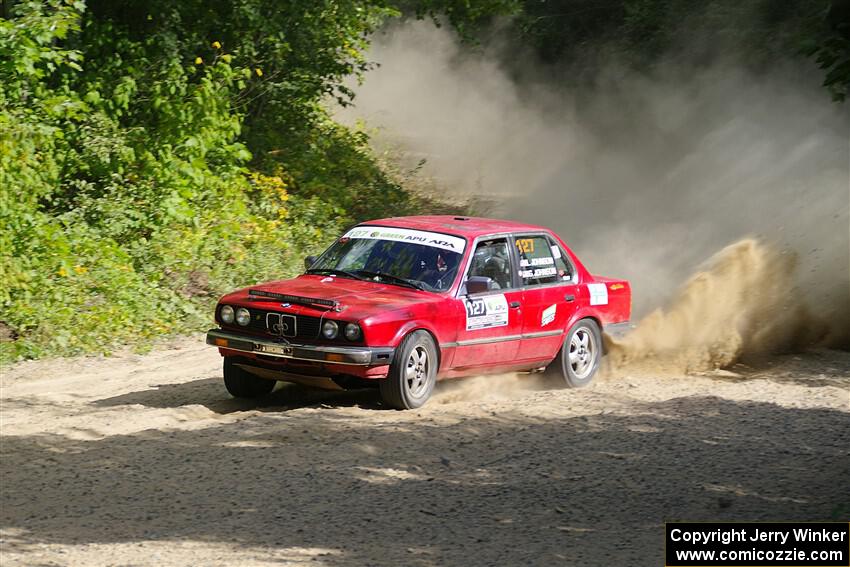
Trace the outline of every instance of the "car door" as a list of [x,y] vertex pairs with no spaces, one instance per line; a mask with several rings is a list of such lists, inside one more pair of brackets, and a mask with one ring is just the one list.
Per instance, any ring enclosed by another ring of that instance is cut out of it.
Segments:
[[522,308],[522,337],[517,355],[517,360],[540,360],[554,357],[561,345],[566,327],[576,310],[577,286],[575,280],[575,270],[571,267],[564,251],[547,234],[519,234],[514,236],[514,246],[518,261],[518,274],[523,287]]
[[477,239],[463,282],[471,276],[491,278],[492,284],[487,292],[467,294],[463,284],[456,300],[456,308],[463,314],[460,318],[460,327],[457,334],[457,345],[452,363],[453,368],[500,366],[514,361],[519,347],[523,323],[521,305],[523,292],[515,275],[514,258],[508,236]]

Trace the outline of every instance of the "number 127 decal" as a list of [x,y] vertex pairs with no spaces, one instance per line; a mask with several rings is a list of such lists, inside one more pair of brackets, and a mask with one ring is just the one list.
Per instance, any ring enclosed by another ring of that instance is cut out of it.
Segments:
[[479,298],[465,299],[466,315],[466,330],[476,330],[504,326],[508,324],[508,307],[506,297],[502,294]]
[[534,254],[534,240],[529,238],[524,239],[516,239],[515,243],[520,253],[525,254]]

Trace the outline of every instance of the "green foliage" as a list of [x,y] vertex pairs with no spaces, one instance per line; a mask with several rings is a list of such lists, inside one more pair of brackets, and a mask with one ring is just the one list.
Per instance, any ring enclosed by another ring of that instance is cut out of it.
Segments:
[[828,39],[807,52],[814,56],[819,66],[826,71],[823,85],[833,94],[833,99],[839,102],[845,101],[850,91],[850,39],[842,36],[835,36]]
[[347,225],[368,217],[414,212],[426,204],[385,173],[368,148],[366,136],[333,123],[320,103],[329,96],[350,99],[342,79],[368,68],[364,55],[369,32],[396,11],[376,1],[193,1],[47,0],[4,4],[5,19],[0,19],[0,309],[0,360],[107,350],[118,343],[147,344],[152,337],[209,326],[212,303],[224,291],[300,271],[303,256],[319,251]]
[[[613,60],[640,69],[650,69],[658,62],[673,59],[688,67],[709,64],[719,58],[734,58],[759,70],[772,62],[796,56],[806,41],[820,42],[824,37],[823,18],[830,0],[757,0],[746,2],[735,0],[621,0],[613,2],[598,2],[591,0],[523,0],[523,12],[516,20],[516,32],[546,62],[570,66],[577,70],[592,69],[603,61]],[[585,78],[574,74],[576,82]]]
[[431,17],[438,26],[444,19],[459,32],[461,37],[467,39],[473,38],[476,31],[480,30],[483,26],[492,22],[495,17],[502,16],[513,16],[519,14],[522,10],[522,0],[402,0],[398,4],[402,11],[414,15],[418,18]]
[[825,18],[825,22],[828,32],[824,38],[812,37],[804,44],[803,49],[805,54],[815,59],[820,68],[826,72],[823,85],[832,93],[834,101],[841,102],[845,101],[850,91],[850,0],[838,0],[831,4]]

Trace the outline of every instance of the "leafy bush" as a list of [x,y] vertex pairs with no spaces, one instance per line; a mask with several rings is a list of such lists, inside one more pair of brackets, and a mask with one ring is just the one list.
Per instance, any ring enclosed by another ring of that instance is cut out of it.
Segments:
[[365,69],[366,34],[393,11],[373,2],[290,2],[289,10],[262,0],[230,2],[47,1],[13,3],[11,19],[0,19],[0,267],[0,361],[42,356],[105,351],[122,342],[145,346],[155,336],[204,328],[211,323],[211,307],[217,296],[233,288],[300,272],[303,256],[320,251],[345,226],[364,218],[418,211],[425,203],[387,175],[369,151],[366,136],[333,123],[319,102],[330,93],[343,99],[349,95],[340,85],[345,75]]

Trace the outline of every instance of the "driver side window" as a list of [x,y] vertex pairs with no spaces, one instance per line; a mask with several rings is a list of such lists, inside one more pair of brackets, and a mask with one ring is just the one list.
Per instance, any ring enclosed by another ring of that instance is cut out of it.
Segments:
[[478,243],[474,252],[468,275],[470,277],[476,276],[489,278],[491,280],[489,284],[490,289],[512,289],[510,254],[506,238],[497,239],[482,241]]

